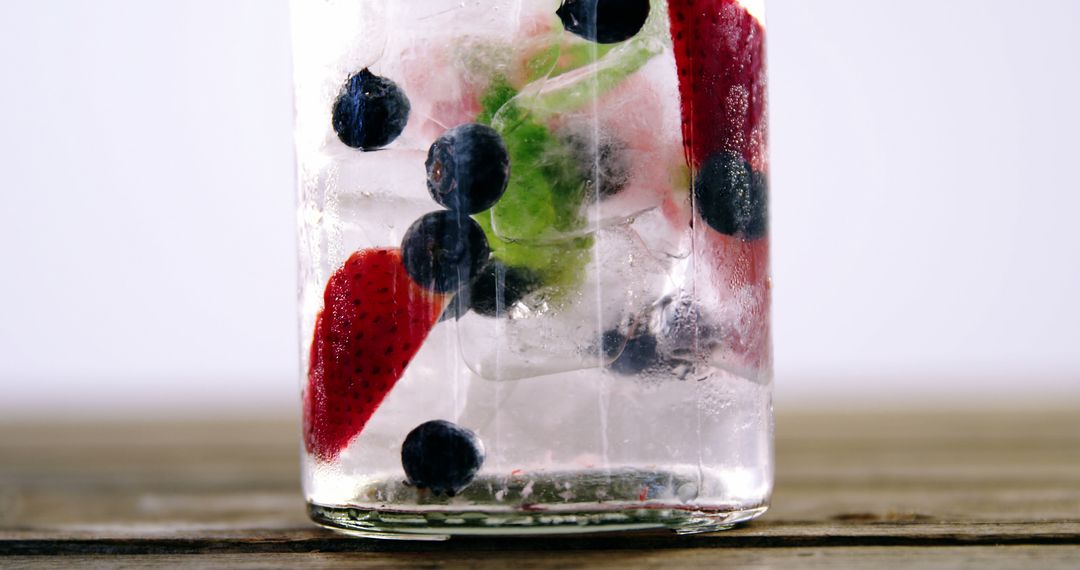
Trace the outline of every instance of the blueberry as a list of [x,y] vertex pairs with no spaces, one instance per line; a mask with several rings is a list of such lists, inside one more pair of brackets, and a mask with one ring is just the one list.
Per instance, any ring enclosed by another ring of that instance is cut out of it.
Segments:
[[749,164],[735,152],[721,152],[710,157],[699,172],[693,186],[696,209],[707,224],[718,232],[751,240],[765,236],[768,228],[768,182],[763,174],[754,172]]
[[455,127],[442,134],[430,147],[426,161],[428,189],[433,199],[444,207],[470,214],[480,213],[494,205],[505,191],[508,183],[510,167],[508,151],[499,133],[490,127],[479,124],[467,124]]
[[401,246],[405,269],[416,283],[435,292],[444,293],[456,290],[473,279],[488,261],[490,252],[486,238],[481,227],[473,220],[463,213],[445,210],[425,214],[407,230]]
[[468,306],[474,312],[484,316],[495,317],[539,287],[540,283],[539,277],[527,268],[508,266],[497,260],[492,260],[472,283],[468,290]]
[[649,0],[564,0],[557,13],[567,31],[591,41],[604,44],[615,43],[629,39],[641,30],[649,14],[650,4]]
[[525,267],[509,266],[494,258],[481,270],[468,287],[464,287],[448,304],[440,318],[439,322],[464,316],[469,310],[486,317],[497,317],[505,314],[506,310],[543,284],[536,273]]
[[333,106],[332,121],[333,127],[340,140],[349,147],[370,151],[387,145],[399,136],[406,125],[411,107],[408,99],[399,86],[389,79],[372,74],[367,68],[349,78]]
[[409,481],[418,488],[427,489],[436,495],[444,493],[452,497],[471,483],[484,461],[484,452],[482,444],[474,432],[443,420],[432,420],[424,423],[413,429],[407,436],[402,446],[401,453],[402,464]]
[[602,339],[603,349],[606,356],[615,358],[608,365],[609,369],[619,374],[626,375],[632,375],[640,373],[656,366],[661,363],[662,359],[658,349],[659,344],[656,336],[646,331],[636,331],[628,337],[618,330],[613,329],[605,332]]
[[590,189],[597,189],[601,197],[610,197],[619,193],[628,183],[630,176],[630,166],[627,155],[626,146],[621,140],[604,137],[598,140],[590,133],[571,133],[563,137],[572,161],[576,166],[580,175]]

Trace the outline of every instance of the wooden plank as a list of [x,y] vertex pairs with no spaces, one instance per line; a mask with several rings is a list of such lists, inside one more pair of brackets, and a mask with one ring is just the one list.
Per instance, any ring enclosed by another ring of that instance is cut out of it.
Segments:
[[124,556],[14,557],[3,559],[3,567],[14,569],[54,568],[61,564],[65,567],[125,569],[222,568],[252,569],[275,568],[335,569],[350,568],[403,569],[407,568],[503,570],[508,567],[523,570],[582,568],[629,570],[640,568],[695,569],[738,568],[742,570],[770,570],[776,568],[799,568],[805,570],[833,570],[839,568],[874,568],[880,570],[919,568],[946,570],[976,569],[983,570],[1010,570],[1029,567],[1041,570],[1074,570],[1080,558],[1080,546],[1041,547],[1007,546],[1003,547],[897,548],[871,547],[836,549],[737,549],[606,552],[598,551],[472,553],[460,550],[452,552],[374,553],[221,554],[198,556],[167,555],[151,556]]
[[459,537],[448,543],[361,540],[314,528],[270,530],[260,528],[219,530],[210,529],[144,528],[123,530],[104,528],[73,532],[7,531],[0,534],[0,553],[9,555],[178,554],[340,552],[452,552],[463,549],[471,551],[598,550],[614,551],[647,549],[654,550],[739,548],[831,548],[877,546],[918,547],[1029,545],[1080,545],[1080,523],[978,524],[936,524],[906,523],[848,524],[762,522],[731,531],[686,537],[664,532],[648,532],[625,535],[603,534],[493,539],[477,537]]

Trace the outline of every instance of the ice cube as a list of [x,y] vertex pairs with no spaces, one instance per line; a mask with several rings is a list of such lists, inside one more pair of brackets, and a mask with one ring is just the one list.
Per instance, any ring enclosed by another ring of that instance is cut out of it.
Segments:
[[[629,222],[629,228],[633,230],[649,253],[663,263],[686,258],[692,253],[692,235],[688,219],[684,222],[681,218],[680,211],[688,210],[689,204],[682,209],[670,208],[666,210],[664,205],[649,209],[634,216]],[[682,199],[687,200],[687,196]]]
[[474,372],[487,380],[514,380],[602,366],[612,357],[603,350],[604,332],[625,326],[628,315],[637,315],[656,302],[670,286],[668,275],[669,261],[665,262],[651,254],[638,235],[628,227],[621,226],[596,232],[592,258],[583,281],[568,291],[549,286],[534,292],[496,318],[468,313],[458,323],[463,359]]
[[[605,55],[599,62],[526,87],[515,101],[529,112],[527,127],[514,122],[501,127],[505,137],[528,137],[531,145],[543,145],[529,175],[540,176],[552,191],[511,199],[504,207],[495,206],[492,218],[496,234],[504,239],[518,241],[555,241],[625,223],[642,212],[688,196],[688,176],[681,144],[679,97],[674,78],[674,60],[669,50],[624,53],[621,47]],[[638,71],[612,85],[604,75],[606,69],[627,65],[619,58],[647,58],[630,67]],[[539,228],[522,222],[520,212],[525,205],[538,211],[528,219],[539,220],[554,216],[556,221]],[[536,138],[535,127],[547,129],[548,139]]]

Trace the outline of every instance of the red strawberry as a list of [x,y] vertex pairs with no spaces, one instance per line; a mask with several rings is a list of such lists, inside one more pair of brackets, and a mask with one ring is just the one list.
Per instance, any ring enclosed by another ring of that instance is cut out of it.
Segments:
[[766,67],[765,62],[764,31],[760,22],[736,0],[669,0],[669,16],[680,89],[684,143],[690,164],[696,168],[714,153],[726,150],[738,152],[758,171],[767,171]]
[[304,438],[307,451],[323,460],[332,460],[363,428],[409,364],[441,313],[446,296],[432,293],[416,285],[405,271],[400,251],[396,249],[370,249],[354,253],[330,278],[325,289],[323,310],[316,320],[304,406]]

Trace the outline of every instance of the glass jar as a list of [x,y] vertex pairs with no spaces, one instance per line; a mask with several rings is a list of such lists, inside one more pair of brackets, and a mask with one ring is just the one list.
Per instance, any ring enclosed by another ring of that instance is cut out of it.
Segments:
[[767,507],[773,482],[766,76],[761,1],[722,0],[292,0],[299,180],[300,312],[303,348],[304,491],[312,518],[320,524],[364,536],[417,538],[667,528],[682,533],[718,530],[760,515]]

